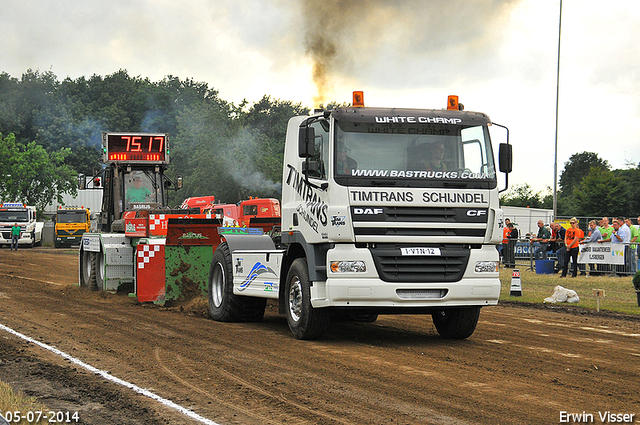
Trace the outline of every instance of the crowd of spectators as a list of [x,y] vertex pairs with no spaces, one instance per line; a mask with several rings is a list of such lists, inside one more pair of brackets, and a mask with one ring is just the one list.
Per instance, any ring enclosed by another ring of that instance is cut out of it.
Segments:
[[[538,231],[536,235],[527,234],[526,238],[534,250],[533,256],[537,260],[547,259],[550,253],[554,253],[557,261],[554,265],[554,272],[562,272],[560,277],[567,277],[570,262],[572,264],[571,271],[571,277],[575,277],[579,273],[586,274],[584,264],[577,263],[580,244],[591,243],[604,243],[625,244],[625,274],[634,274],[637,270],[637,259],[640,255],[640,216],[636,220],[638,225],[633,225],[631,218],[618,217],[614,219],[610,226],[608,217],[603,217],[600,221],[591,220],[588,225],[586,233],[579,227],[579,220],[573,216],[569,221],[571,227],[567,229],[558,223],[553,222],[547,227],[542,220],[537,221]],[[498,247],[505,267],[510,268],[515,267],[515,247],[519,236],[518,230],[507,217],[504,227],[502,245]],[[600,266],[596,269],[593,264],[589,264],[591,274],[602,272],[610,272],[609,266]]]

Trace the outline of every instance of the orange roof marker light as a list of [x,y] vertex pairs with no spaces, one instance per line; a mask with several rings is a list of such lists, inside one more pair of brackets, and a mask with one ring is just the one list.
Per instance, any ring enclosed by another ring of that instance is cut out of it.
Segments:
[[460,103],[459,102],[459,97],[456,95],[449,95],[448,97],[447,106],[447,110],[460,110],[460,111],[464,110],[464,105]]
[[364,101],[364,96],[363,91],[354,91],[353,94],[353,99],[352,106],[355,107],[363,107],[365,106]]

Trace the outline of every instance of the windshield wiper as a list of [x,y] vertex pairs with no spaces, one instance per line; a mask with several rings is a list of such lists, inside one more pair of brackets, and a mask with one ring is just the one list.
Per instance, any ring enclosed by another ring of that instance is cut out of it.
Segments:
[[467,188],[468,186],[468,182],[443,182],[443,185],[446,187],[463,188]]
[[372,180],[371,183],[372,186],[392,186],[396,184],[396,181],[391,180],[387,181]]

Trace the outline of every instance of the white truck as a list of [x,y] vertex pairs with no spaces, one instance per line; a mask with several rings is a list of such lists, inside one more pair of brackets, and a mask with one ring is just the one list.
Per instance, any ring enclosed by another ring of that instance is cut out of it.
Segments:
[[18,245],[27,245],[31,247],[42,243],[42,231],[45,223],[36,221],[36,208],[19,202],[0,203],[0,245],[11,245],[11,230],[14,224],[18,224],[22,230],[18,241]]
[[[387,108],[341,107],[308,116],[294,117],[289,121],[285,145],[283,171],[281,239],[271,236],[227,235],[215,251],[209,274],[209,309],[212,319],[220,321],[255,321],[263,318],[267,298],[277,299],[294,336],[299,339],[315,339],[323,336],[333,314],[347,315],[357,320],[375,321],[378,314],[430,314],[441,337],[461,339],[471,336],[476,327],[481,307],[497,304],[500,292],[497,245],[502,239],[503,217],[498,198],[499,187],[489,129],[492,124],[487,114],[463,111],[456,97],[450,97],[447,110],[418,110]],[[506,127],[502,129],[506,143],[500,143],[499,170],[507,174],[511,171],[511,148]]]

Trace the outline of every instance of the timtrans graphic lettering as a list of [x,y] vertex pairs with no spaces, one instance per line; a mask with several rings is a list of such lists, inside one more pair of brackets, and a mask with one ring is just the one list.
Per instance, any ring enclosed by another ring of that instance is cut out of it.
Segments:
[[238,291],[243,291],[248,288],[255,279],[260,275],[264,273],[270,273],[275,275],[275,271],[270,268],[259,262],[257,262],[252,268],[251,270],[240,286]]
[[[295,190],[305,203],[305,205],[307,212],[307,218],[314,218],[318,220],[323,227],[326,227],[329,222],[329,218],[327,212],[328,207],[312,187],[308,185],[303,176],[291,165],[286,165],[289,169],[286,182],[290,186],[294,188]],[[314,229],[317,233],[317,224]]]

